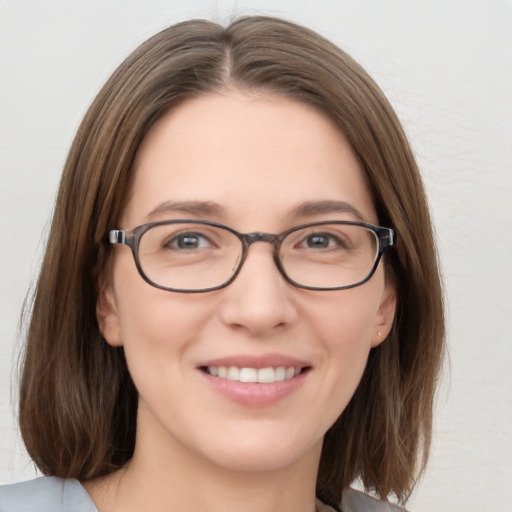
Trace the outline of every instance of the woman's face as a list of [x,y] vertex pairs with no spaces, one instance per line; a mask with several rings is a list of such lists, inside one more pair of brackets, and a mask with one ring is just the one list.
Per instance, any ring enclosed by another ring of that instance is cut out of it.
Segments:
[[[349,402],[363,373],[370,349],[384,339],[391,326],[395,304],[394,291],[386,286],[382,264],[366,284],[352,289],[333,291],[302,290],[286,282],[275,266],[271,244],[254,243],[236,280],[224,289],[202,293],[172,293],[148,285],[137,272],[130,249],[120,246],[115,248],[112,272],[98,302],[98,317],[103,334],[110,344],[124,347],[128,366],[140,396],[136,453],[147,454],[153,460],[168,460],[168,453],[234,470],[272,470],[301,461],[318,461],[323,436]],[[230,90],[189,100],[157,122],[140,146],[135,163],[135,180],[118,228],[127,230],[151,221],[191,218],[219,222],[242,232],[280,233],[296,225],[325,220],[361,220],[339,204],[346,203],[367,222],[377,223],[376,213],[360,164],[343,136],[324,115],[309,107],[283,97]],[[285,381],[269,383],[246,383],[208,374],[205,367],[250,368],[249,373],[262,368],[298,368],[302,373]]]

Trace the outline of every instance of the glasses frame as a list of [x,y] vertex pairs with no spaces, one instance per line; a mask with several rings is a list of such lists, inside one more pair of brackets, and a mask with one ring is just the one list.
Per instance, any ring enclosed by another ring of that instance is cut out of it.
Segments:
[[[396,235],[392,229],[358,221],[322,221],[304,224],[294,227],[279,234],[272,234],[260,232],[241,233],[228,226],[216,222],[194,219],[176,219],[147,223],[130,230],[111,230],[108,235],[109,243],[115,245],[125,245],[131,248],[137,270],[143,279],[152,286],[167,291],[182,293],[202,293],[222,289],[233,282],[241,270],[247,256],[249,247],[254,243],[259,242],[270,243],[274,249],[273,259],[279,271],[286,281],[298,288],[317,291],[327,291],[348,289],[362,285],[372,277],[385,251],[396,244]],[[143,271],[139,258],[139,245],[142,237],[151,227],[168,224],[186,224],[188,223],[199,224],[224,229],[235,235],[242,242],[242,253],[236,269],[232,276],[225,282],[217,286],[198,289],[183,289],[168,287],[152,281]],[[375,233],[378,243],[378,250],[372,267],[365,278],[353,284],[335,287],[317,287],[304,285],[295,281],[288,276],[279,258],[279,251],[284,239],[293,232],[310,227],[333,224],[360,226]]]

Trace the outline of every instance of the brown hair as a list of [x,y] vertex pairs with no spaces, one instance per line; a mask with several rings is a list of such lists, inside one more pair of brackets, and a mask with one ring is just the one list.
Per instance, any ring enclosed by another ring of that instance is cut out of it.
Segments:
[[371,351],[363,378],[351,402],[326,435],[317,482],[318,493],[329,501],[339,501],[342,489],[359,476],[365,486],[385,499],[392,493],[404,502],[426,462],[430,444],[434,391],[443,353],[444,331],[442,293],[430,218],[422,183],[414,158],[396,115],[375,83],[349,56],[316,33],[286,21],[261,16],[237,19],[227,29],[208,21],[189,21],[170,27],[145,42],[122,63],[96,97],[79,128],[65,165],[46,251],[35,294],[25,354],[20,397],[20,427],[28,452],[44,474],[85,480],[108,473],[126,464],[132,455],[135,441],[137,394],[127,370],[122,348],[113,348],[101,337],[95,314],[98,272],[104,271],[110,249],[104,238],[107,230],[115,228],[133,179],[131,166],[140,143],[155,121],[170,109],[192,97],[228,86],[279,93],[313,106],[331,118],[347,138],[366,171],[381,225],[392,227],[398,234],[398,246],[385,257],[386,273],[397,284],[398,306],[393,329],[387,340]]

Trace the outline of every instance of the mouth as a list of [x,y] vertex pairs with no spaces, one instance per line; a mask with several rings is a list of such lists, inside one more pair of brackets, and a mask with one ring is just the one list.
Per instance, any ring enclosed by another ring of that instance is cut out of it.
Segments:
[[243,407],[256,408],[272,406],[294,394],[305,385],[308,380],[308,376],[313,370],[313,366],[308,361],[299,359],[283,354],[273,354],[269,353],[259,355],[235,354],[201,362],[196,368],[205,378],[205,382],[215,391],[232,402]]
[[270,384],[290,380],[310,370],[311,367],[284,366],[259,368],[249,367],[225,366],[202,366],[201,370],[211,376],[221,379],[238,382],[247,383]]

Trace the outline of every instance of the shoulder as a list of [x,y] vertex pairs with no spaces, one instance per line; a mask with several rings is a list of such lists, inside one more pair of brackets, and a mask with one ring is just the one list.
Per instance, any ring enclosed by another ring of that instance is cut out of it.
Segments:
[[343,512],[407,512],[405,509],[390,503],[378,500],[368,495],[354,489],[350,488],[344,491],[342,497],[342,503],[341,507]]
[[0,486],[0,512],[98,512],[91,499],[80,483],[76,480],[51,477],[42,477],[22,483]]

